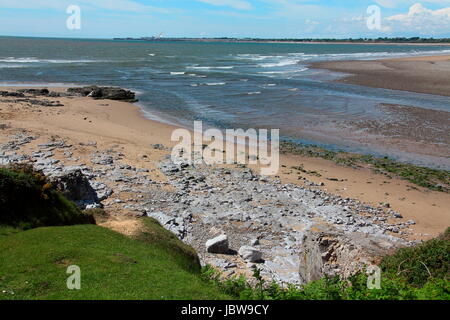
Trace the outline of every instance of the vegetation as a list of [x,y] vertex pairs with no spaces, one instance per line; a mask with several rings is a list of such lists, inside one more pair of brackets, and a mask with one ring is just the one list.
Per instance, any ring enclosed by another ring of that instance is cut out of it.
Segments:
[[333,161],[339,164],[353,167],[368,166],[376,171],[389,177],[396,176],[402,178],[415,184],[435,191],[450,192],[450,171],[433,169],[395,161],[387,157],[379,158],[369,155],[354,154],[341,151],[336,151],[328,150],[319,146],[300,144],[289,142],[283,142],[279,144],[281,153],[288,153],[311,157],[318,157]]
[[[198,257],[193,249],[180,241],[173,234],[166,230],[154,219],[142,218],[142,232],[132,237],[127,237],[111,230],[91,224],[93,217],[104,218],[106,212],[96,209],[84,214],[49,185],[42,175],[27,168],[0,169],[1,224],[0,229],[0,299],[265,299],[284,300],[297,299],[302,300],[429,299],[450,300],[450,228],[441,236],[415,247],[400,249],[393,255],[384,257],[379,265],[382,270],[381,289],[368,290],[367,277],[364,270],[346,280],[336,278],[324,278],[301,287],[292,286],[282,287],[274,283],[266,283],[257,268],[254,273],[253,285],[244,277],[236,277],[226,280],[220,280],[221,274],[209,266],[201,270]],[[81,268],[81,290],[71,290],[67,289],[67,267],[75,265]]]
[[430,278],[437,278],[450,282],[450,228],[448,228],[444,234],[435,239],[430,240],[416,247],[408,248],[403,248],[399,250],[395,254],[384,258],[380,266],[385,274],[386,272],[391,278],[398,277],[416,287],[423,287]]
[[[147,225],[147,233],[156,235],[163,234],[164,238],[145,243],[127,237],[105,228],[94,225],[81,225],[61,227],[44,227],[8,235],[0,238],[0,299],[230,299],[228,295],[221,293],[215,285],[202,280],[198,261],[193,260],[191,255],[185,255],[185,249],[179,242],[168,245],[163,240],[171,237],[159,224],[152,222]],[[66,281],[69,276],[66,272],[69,265],[78,265],[81,270],[81,290],[67,290]]]
[[294,286],[282,287],[274,283],[266,284],[257,268],[254,273],[254,279],[258,285],[250,285],[245,277],[236,277],[223,281],[219,272],[208,266],[203,269],[203,277],[218,284],[224,292],[239,299],[292,300],[416,300],[450,300],[450,227],[442,236],[426,242],[416,247],[400,249],[395,254],[384,257],[380,265],[382,272],[380,289],[367,289],[367,276],[363,270],[345,281],[338,277],[321,279],[300,287]]
[[69,201],[56,190],[42,173],[33,170],[31,166],[23,165],[17,165],[10,168],[0,168],[0,226],[5,225],[22,229],[28,229],[43,226],[72,225],[75,224],[94,223],[92,216],[83,213],[77,208],[75,204]]
[[[204,281],[201,276],[201,269],[198,258],[194,250],[177,239],[173,234],[165,230],[155,219],[143,218],[142,233],[132,238],[93,224],[82,224],[88,222],[93,222],[93,216],[103,219],[105,213],[98,209],[83,213],[49,185],[45,177],[27,167],[0,168],[0,299],[231,299],[229,295],[222,293],[216,285]],[[67,268],[72,265],[80,266],[81,272],[81,290],[71,290],[67,289]]]

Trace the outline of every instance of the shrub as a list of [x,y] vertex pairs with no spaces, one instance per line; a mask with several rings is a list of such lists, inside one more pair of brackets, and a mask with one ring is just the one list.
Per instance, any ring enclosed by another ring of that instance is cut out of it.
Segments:
[[72,225],[76,224],[95,223],[95,221],[91,215],[84,214],[77,208],[75,204],[68,200],[55,189],[41,172],[35,171],[30,165],[15,165],[8,168],[0,168],[0,225],[26,229],[47,226]]
[[450,281],[450,227],[441,236],[423,243],[415,247],[405,248],[399,249],[395,254],[384,257],[380,265],[384,274],[388,275],[393,278],[401,278],[411,285],[419,288],[424,286],[430,278],[436,278],[444,279]]

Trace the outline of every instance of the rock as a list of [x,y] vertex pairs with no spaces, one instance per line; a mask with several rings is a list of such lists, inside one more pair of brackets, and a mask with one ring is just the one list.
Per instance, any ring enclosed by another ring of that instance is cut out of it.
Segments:
[[228,239],[227,235],[221,235],[217,237],[209,240],[205,244],[207,252],[211,253],[224,254],[228,253],[229,249],[229,246]]
[[63,148],[68,148],[72,146],[65,143],[65,141],[50,141],[48,142],[43,144],[39,144],[38,147],[42,149],[46,149]]
[[114,192],[105,185],[105,184],[97,182],[92,182],[91,184],[93,188],[97,193],[97,195],[100,201],[102,201],[106,199],[112,195],[113,193]]
[[126,101],[132,102],[136,102],[135,93],[131,91],[123,89],[116,87],[109,87],[87,86],[89,87],[75,88],[69,88],[67,91],[68,93],[78,95],[91,97],[95,99],[106,99]]
[[242,246],[239,250],[238,252],[241,257],[245,260],[251,262],[260,262],[262,259],[262,253],[256,249],[252,247],[248,246]]
[[301,283],[304,284],[317,280],[325,276],[333,276],[338,275],[345,279],[353,275],[368,266],[374,264],[384,255],[390,250],[394,248],[405,246],[407,243],[400,239],[382,235],[373,235],[357,232],[344,233],[336,228],[324,225],[315,225],[306,232],[300,248],[300,263],[299,272]]
[[156,219],[161,225],[166,227],[171,225],[175,220],[174,217],[169,216],[161,212],[150,212],[152,213],[147,213],[147,216]]
[[394,212],[393,215],[395,218],[399,218],[399,219],[404,217],[399,213],[398,212]]
[[164,145],[160,144],[152,144],[150,145],[153,149],[160,150],[165,150],[167,149]]
[[82,171],[78,169],[70,172],[64,172],[59,175],[51,177],[50,181],[58,190],[62,192],[65,197],[74,202],[81,208],[84,209],[89,206],[90,207],[101,207],[97,194],[90,184],[88,179],[83,175]]
[[23,93],[35,95],[49,95],[49,90],[44,88],[45,89],[22,89],[18,90],[18,92]]
[[113,157],[109,155],[103,154],[101,155],[99,155],[91,159],[91,161],[93,164],[106,165],[113,164]]
[[259,239],[252,239],[250,242],[250,243],[252,246],[259,245],[260,244]]
[[40,100],[32,99],[25,99],[22,101],[35,105],[47,107],[54,107],[65,106],[59,101]]
[[26,96],[22,93],[18,92],[16,92],[0,91],[0,96],[7,97],[24,97]]

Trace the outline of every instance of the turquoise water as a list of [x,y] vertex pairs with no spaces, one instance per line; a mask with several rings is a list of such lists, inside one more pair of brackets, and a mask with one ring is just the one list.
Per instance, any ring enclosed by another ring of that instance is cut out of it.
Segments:
[[410,105],[423,108],[450,111],[450,98],[446,97],[370,88],[331,82],[340,75],[323,70],[314,70],[308,67],[309,62],[329,60],[369,59],[434,54],[450,54],[450,47],[430,46],[309,44],[161,42],[19,38],[0,38],[0,82],[6,84],[15,83],[38,84],[84,84],[115,85],[139,91],[140,104],[148,117],[189,127],[193,120],[202,120],[208,125],[223,128],[280,128],[282,137],[292,140],[319,144],[352,151],[387,155],[407,161],[436,166],[450,167],[447,157],[428,155],[419,156],[414,151],[401,151],[378,144],[363,142],[358,138],[359,130],[353,133],[340,129],[349,121],[382,120],[386,115],[376,106],[380,103]]

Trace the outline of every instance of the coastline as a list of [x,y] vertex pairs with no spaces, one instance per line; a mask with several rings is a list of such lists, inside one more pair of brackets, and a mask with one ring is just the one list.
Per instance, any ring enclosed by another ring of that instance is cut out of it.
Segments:
[[419,93],[450,96],[450,55],[440,55],[436,56],[395,58],[391,59],[373,60],[329,61],[312,63],[311,67],[317,69],[323,69],[346,74],[346,76],[338,80],[339,82],[371,87],[414,92]]
[[[61,156],[54,157],[68,165],[77,165],[89,163],[89,156],[94,152],[103,152],[110,149],[120,150],[124,162],[128,165],[148,170],[147,175],[153,180],[166,184],[167,179],[159,168],[161,161],[170,153],[169,148],[175,144],[170,141],[171,134],[177,127],[146,119],[138,106],[125,102],[106,100],[95,100],[83,97],[58,97],[45,99],[59,102],[64,106],[56,107],[32,107],[18,103],[0,103],[0,122],[8,127],[0,131],[0,143],[7,142],[11,134],[25,131],[37,137],[34,141],[22,148],[25,153],[40,143],[53,139],[63,139],[73,146],[76,161],[68,161]],[[411,226],[412,236],[407,236],[408,240],[424,240],[435,236],[442,232],[449,220],[449,212],[445,212],[450,205],[450,198],[448,193],[433,191],[421,187],[413,186],[410,182],[397,178],[387,179],[384,175],[375,173],[369,168],[353,168],[341,166],[329,160],[292,154],[282,154],[280,161],[281,169],[278,175],[282,183],[290,183],[328,192],[344,198],[355,199],[376,207],[384,207],[388,203],[390,209],[400,213],[403,217],[400,221],[414,220],[416,224]],[[109,208],[113,213],[114,218],[104,225],[128,234],[137,226],[131,215],[113,202],[109,201]],[[291,168],[299,166],[305,170],[301,173]],[[4,87],[3,90],[14,90],[18,87]],[[64,91],[66,88],[52,89],[52,91]],[[257,165],[249,168],[258,169]]]

